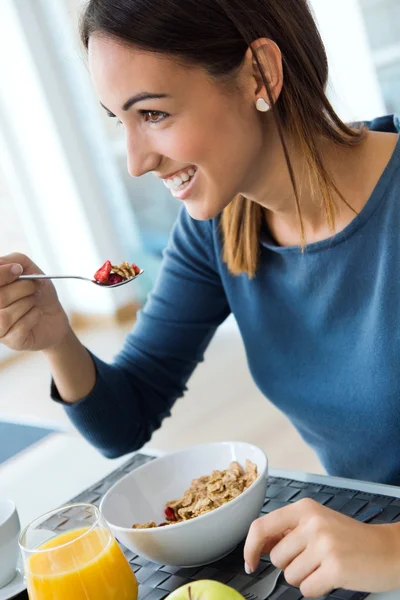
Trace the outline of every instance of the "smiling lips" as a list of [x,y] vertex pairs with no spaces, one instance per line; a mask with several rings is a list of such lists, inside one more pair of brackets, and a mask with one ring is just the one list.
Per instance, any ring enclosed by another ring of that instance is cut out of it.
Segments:
[[197,168],[195,167],[189,167],[189,168],[180,172],[178,176],[177,173],[174,177],[163,179],[163,183],[169,190],[177,191],[184,188],[193,177],[195,175]]

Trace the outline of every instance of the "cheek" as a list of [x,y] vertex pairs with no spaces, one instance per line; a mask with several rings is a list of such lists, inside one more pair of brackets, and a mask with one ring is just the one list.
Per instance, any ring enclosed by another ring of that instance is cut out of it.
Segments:
[[183,128],[178,131],[171,132],[171,134],[166,135],[162,142],[162,146],[158,150],[165,156],[179,163],[188,164],[192,163],[201,166],[201,161],[206,160],[210,152],[210,140],[206,133],[200,128],[188,130]]
[[258,147],[259,126],[254,128],[253,124],[223,113],[216,118],[205,117],[191,122],[182,122],[178,128],[172,126],[170,130],[166,130],[160,145],[158,142],[158,151],[164,156],[177,163],[184,164],[194,164],[200,168],[206,178],[218,181],[218,186],[221,186],[221,182],[226,180],[226,174],[229,174],[230,183],[238,184],[252,163]]

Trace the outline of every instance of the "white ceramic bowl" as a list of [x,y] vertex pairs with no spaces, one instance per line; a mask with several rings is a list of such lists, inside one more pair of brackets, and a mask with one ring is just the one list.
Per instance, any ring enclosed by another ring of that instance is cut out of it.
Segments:
[[[265,453],[256,446],[241,442],[220,442],[191,447],[153,460],[126,475],[109,489],[101,501],[100,509],[116,538],[130,550],[154,562],[185,567],[203,565],[216,560],[227,554],[246,536],[251,522],[259,516],[264,500],[267,486],[268,462]],[[214,469],[225,470],[233,460],[244,466],[247,458],[257,465],[259,477],[250,487],[239,496],[221,507],[191,520],[171,525],[149,529],[132,529],[133,523],[143,523],[153,520],[157,523],[165,522],[164,509],[167,502],[182,496],[194,478],[210,474]]]

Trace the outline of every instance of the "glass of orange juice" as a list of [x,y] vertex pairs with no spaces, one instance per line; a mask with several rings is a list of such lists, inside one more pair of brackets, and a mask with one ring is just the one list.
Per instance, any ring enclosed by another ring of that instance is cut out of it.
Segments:
[[[75,503],[54,510],[38,518],[22,531],[20,538],[20,546],[24,562],[24,568],[28,592],[30,600],[137,600],[138,590],[137,582],[126,558],[97,507],[86,503]],[[55,526],[63,531],[54,532]]]

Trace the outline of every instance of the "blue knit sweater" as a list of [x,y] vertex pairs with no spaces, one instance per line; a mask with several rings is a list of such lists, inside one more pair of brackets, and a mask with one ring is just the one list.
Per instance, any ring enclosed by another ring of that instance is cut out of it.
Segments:
[[[303,255],[298,247],[279,247],[264,232],[260,240],[261,250],[258,274],[252,281],[245,275],[231,276],[221,258],[221,242],[217,219],[203,222],[192,220],[182,208],[167,247],[158,281],[125,344],[110,365],[93,356],[98,374],[91,395],[64,409],[84,436],[107,456],[117,456],[140,448],[167,417],[174,402],[183,395],[189,378],[218,327],[232,311],[235,316],[245,345],[249,367],[256,384],[265,396],[288,416],[303,438],[316,452],[329,474],[400,485],[400,137],[394,154],[364,208],[343,231],[328,239],[309,245]],[[368,124],[372,130],[400,132],[398,117],[389,116],[376,119]],[[52,398],[61,401],[53,383]]]

